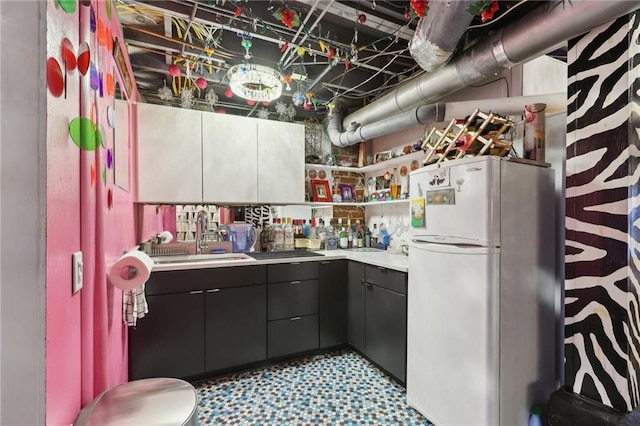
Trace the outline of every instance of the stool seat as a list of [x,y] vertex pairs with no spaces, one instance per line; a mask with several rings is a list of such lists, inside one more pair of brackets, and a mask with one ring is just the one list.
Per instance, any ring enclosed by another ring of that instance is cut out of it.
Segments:
[[189,383],[180,379],[168,378],[151,378],[137,380],[115,386],[105,391],[81,411],[74,425],[81,426],[98,425],[102,426],[123,425],[141,425],[194,426],[198,425],[197,412],[197,394],[195,388]]

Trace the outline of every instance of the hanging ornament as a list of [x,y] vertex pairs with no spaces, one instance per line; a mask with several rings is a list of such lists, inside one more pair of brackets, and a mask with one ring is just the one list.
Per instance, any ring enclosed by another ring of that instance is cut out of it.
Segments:
[[303,56],[305,54],[306,50],[304,47],[300,46],[297,48],[297,52],[298,56]]
[[246,59],[250,59],[252,56],[249,51],[252,45],[252,41],[248,39],[243,38],[241,42],[241,44],[244,48],[245,49],[245,53],[244,58]]
[[181,70],[179,66],[175,64],[173,64],[169,66],[168,70],[169,74],[173,77],[177,77],[180,76],[181,72]]
[[232,98],[234,95],[232,90],[230,89],[232,88],[227,87],[224,91],[224,96],[227,98]]
[[304,94],[299,91],[297,91],[292,94],[292,101],[293,105],[298,106],[296,107],[302,106],[305,100],[305,98]]
[[257,113],[257,117],[261,119],[268,119],[269,115],[269,114],[268,110],[264,109],[260,109]]
[[242,13],[242,8],[240,7],[238,7],[234,13],[234,17],[236,18],[240,16]]
[[268,101],[262,101],[262,105],[266,107],[268,107],[270,104],[270,102]]
[[158,90],[158,95],[160,99],[166,101],[170,101],[173,99],[173,95],[171,90],[166,86],[166,80],[163,87],[159,89]]
[[199,77],[196,81],[195,83],[198,88],[202,90],[206,89],[206,88],[208,84],[207,80],[201,77]]
[[285,89],[288,91],[292,90],[290,85],[292,81],[292,77],[289,75],[283,77],[283,80],[286,85]]
[[260,33],[264,35],[265,33],[266,35],[267,29],[266,24],[265,26],[264,24],[261,26]]
[[255,100],[247,99],[246,102],[249,106],[253,106],[256,105],[256,101]]
[[180,104],[182,108],[190,108],[193,106],[194,100],[193,90],[189,88],[185,88],[183,87],[180,91]]
[[358,17],[358,21],[360,24],[364,24],[366,22],[367,18],[365,14],[360,14]]
[[278,103],[277,101],[275,108],[277,113],[279,114],[283,114],[286,112],[287,108],[287,107],[283,102],[279,101]]
[[216,110],[217,113],[226,114],[227,111],[226,110],[224,107],[221,107]]
[[426,10],[427,12],[428,6],[428,1],[426,0],[410,0],[410,5],[414,14],[420,18],[424,17]]
[[328,54],[328,60],[330,61],[334,58],[335,54],[335,50],[331,48],[330,47]]
[[308,111],[312,109],[312,103],[308,101],[305,101],[303,106],[304,110]]
[[350,63],[349,59],[345,59],[344,63],[345,65],[345,69],[348,70],[350,69]]
[[218,100],[218,96],[217,95],[213,90],[214,89],[209,89],[206,94],[205,97],[205,102],[208,104],[212,111],[213,111],[213,107],[214,107]]
[[323,53],[326,51],[326,47],[325,43],[321,40],[320,39],[318,43],[320,47],[320,48]]
[[281,44],[280,49],[281,52],[285,52],[287,50],[288,46],[288,42],[285,42]]

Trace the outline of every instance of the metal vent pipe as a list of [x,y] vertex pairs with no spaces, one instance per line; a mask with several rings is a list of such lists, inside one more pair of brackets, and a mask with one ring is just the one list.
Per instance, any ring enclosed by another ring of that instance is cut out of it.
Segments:
[[[464,52],[445,66],[431,73],[425,74],[401,86],[383,97],[347,116],[336,124],[339,114],[334,114],[327,127],[327,134],[334,145],[347,146],[366,140],[354,134],[343,135],[342,126],[354,122],[361,126],[357,134],[365,135],[369,139],[421,124],[414,110],[423,105],[431,104],[463,88],[481,81],[507,68],[529,61],[561,46],[568,40],[639,8],[637,1],[626,1],[574,0],[570,1],[557,0],[543,3],[527,15],[516,20]],[[376,126],[381,133],[369,131],[370,125],[384,120],[396,127]],[[403,113],[407,114],[404,119],[393,117]],[[417,117],[411,125],[411,117]]]

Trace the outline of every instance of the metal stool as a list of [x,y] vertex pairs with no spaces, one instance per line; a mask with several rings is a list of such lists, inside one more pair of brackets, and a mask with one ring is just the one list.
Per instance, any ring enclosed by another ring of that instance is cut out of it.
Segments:
[[102,426],[131,425],[139,425],[198,426],[197,409],[197,394],[194,387],[189,383],[179,379],[169,378],[150,378],[138,380],[115,386],[103,392],[93,401],[80,412],[73,426],[81,426],[98,425]]

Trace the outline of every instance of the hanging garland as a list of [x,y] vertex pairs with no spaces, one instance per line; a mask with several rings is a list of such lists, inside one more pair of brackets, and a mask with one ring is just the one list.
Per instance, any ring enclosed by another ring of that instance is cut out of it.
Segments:
[[493,18],[494,14],[499,9],[499,5],[498,0],[478,0],[466,8],[466,10],[469,14],[473,16],[480,15],[483,23]]
[[278,19],[285,25],[290,28],[298,27],[300,24],[300,17],[298,13],[294,10],[289,9],[283,6],[275,11],[272,15],[277,19]]

